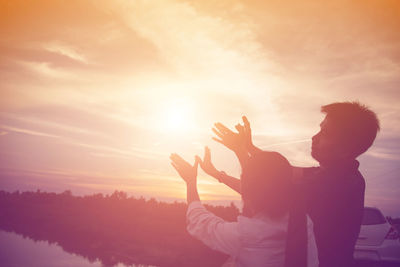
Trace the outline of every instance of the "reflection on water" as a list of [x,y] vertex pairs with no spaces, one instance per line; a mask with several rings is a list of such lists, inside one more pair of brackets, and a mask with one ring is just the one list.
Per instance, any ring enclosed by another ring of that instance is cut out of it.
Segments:
[[55,244],[50,244],[46,241],[33,241],[33,240],[11,232],[0,231],[0,260],[1,266],[43,266],[64,266],[101,267],[102,265],[98,260],[92,263],[80,256],[74,254],[70,254],[66,252],[59,246]]
[[[36,260],[42,260],[36,266],[47,266],[42,264],[49,262],[48,266],[105,266],[109,267],[122,266],[202,267],[207,266],[212,267],[220,266],[225,261],[227,256],[210,249],[200,242],[190,237],[186,231],[185,219],[186,205],[182,203],[163,203],[152,200],[146,200],[142,198],[127,197],[126,193],[117,191],[113,194],[104,196],[100,194],[75,198],[69,191],[60,194],[41,192],[16,192],[12,193],[0,191],[0,229],[18,236],[27,237],[31,240],[14,237],[14,245],[8,248],[9,241],[2,241],[2,247],[7,248],[6,252],[1,252],[6,261],[15,260],[18,264],[10,266],[35,266],[30,263],[19,263],[26,257],[36,264]],[[216,213],[223,217],[229,217],[233,218],[236,213],[236,207],[213,207]],[[58,248],[59,252],[53,252],[54,247]],[[73,258],[66,258],[61,255],[69,255]],[[27,247],[34,246],[33,250]],[[39,250],[37,253],[29,252]]]
[[[104,265],[98,260],[91,262],[83,257],[78,255],[65,252],[61,247],[55,244],[51,244],[46,241],[35,241],[12,232],[8,232],[0,230],[0,265],[3,267],[36,266],[47,267],[45,266],[58,267],[65,267],[69,266],[78,267],[100,267]],[[127,265],[120,263],[114,266],[117,267],[128,267]],[[143,267],[149,265],[129,265],[129,267]]]

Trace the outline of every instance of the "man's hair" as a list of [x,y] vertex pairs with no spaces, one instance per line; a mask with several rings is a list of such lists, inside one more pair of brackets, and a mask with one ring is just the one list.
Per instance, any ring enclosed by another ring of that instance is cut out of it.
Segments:
[[375,113],[368,108],[368,107],[357,102],[339,102],[321,106],[321,111],[326,114],[328,120],[336,127],[335,131],[346,147],[351,150],[352,156],[356,157],[368,150],[368,149],[373,143],[380,128],[379,121]]
[[285,157],[276,152],[271,152],[263,151],[252,156],[246,164],[243,169],[241,177],[241,192],[245,208],[250,204],[254,213],[263,212],[272,217],[280,217],[288,212],[291,193],[291,180],[292,170],[290,164]]

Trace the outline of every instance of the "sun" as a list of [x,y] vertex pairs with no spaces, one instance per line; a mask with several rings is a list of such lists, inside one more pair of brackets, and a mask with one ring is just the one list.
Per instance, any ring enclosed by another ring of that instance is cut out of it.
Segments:
[[194,121],[194,107],[191,101],[187,99],[173,99],[173,100],[166,102],[165,108],[162,112],[163,123],[161,124],[164,126],[163,129],[166,133],[186,133],[193,130],[195,122]]

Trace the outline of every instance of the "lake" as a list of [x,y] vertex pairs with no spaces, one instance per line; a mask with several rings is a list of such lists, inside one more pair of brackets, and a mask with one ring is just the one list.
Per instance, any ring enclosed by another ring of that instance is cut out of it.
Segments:
[[[46,241],[36,241],[36,242],[29,238],[12,232],[7,232],[0,229],[0,263],[1,267],[26,267],[30,266],[37,267],[96,267],[100,267],[105,266],[98,260],[92,262],[81,256],[65,252],[60,246],[55,243],[51,244]],[[151,267],[147,265],[132,265],[128,266],[120,263],[114,267]]]

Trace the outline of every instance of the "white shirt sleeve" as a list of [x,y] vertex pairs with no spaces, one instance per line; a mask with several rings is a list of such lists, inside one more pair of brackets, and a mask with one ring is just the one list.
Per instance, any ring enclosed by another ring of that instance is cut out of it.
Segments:
[[238,222],[228,222],[210,212],[202,205],[200,201],[193,201],[188,207],[186,216],[187,224],[187,231],[193,236],[201,241],[209,247],[213,249],[232,256],[237,255],[240,248],[240,244],[238,228]]

